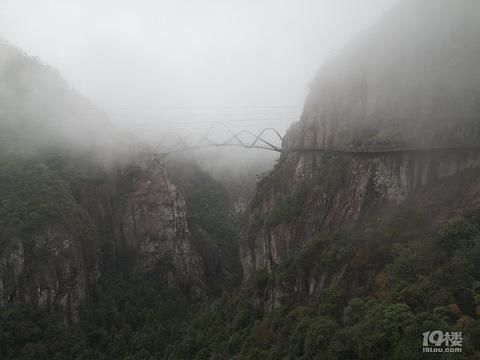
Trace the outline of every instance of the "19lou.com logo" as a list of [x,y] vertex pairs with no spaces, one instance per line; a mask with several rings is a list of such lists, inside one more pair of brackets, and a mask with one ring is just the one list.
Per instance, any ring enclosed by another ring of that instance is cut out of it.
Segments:
[[428,331],[423,333],[423,352],[437,352],[441,353],[454,352],[462,352],[462,341],[463,341],[461,332],[444,332],[440,330],[436,330],[434,331]]

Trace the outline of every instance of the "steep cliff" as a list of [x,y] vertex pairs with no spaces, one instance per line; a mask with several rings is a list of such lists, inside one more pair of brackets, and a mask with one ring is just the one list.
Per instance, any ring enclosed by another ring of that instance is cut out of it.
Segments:
[[205,290],[204,276],[205,272],[203,260],[194,248],[192,238],[187,221],[186,203],[183,197],[176,188],[167,178],[166,169],[153,161],[144,166],[138,167],[135,172],[130,171],[122,182],[128,182],[131,188],[123,205],[120,227],[121,240],[127,251],[131,249],[135,254],[134,271],[141,273],[165,272],[171,286],[184,285],[193,295],[201,295]]
[[164,167],[153,161],[147,161],[135,149],[135,144],[113,126],[99,109],[69,87],[55,70],[24,54],[10,45],[0,42],[0,219],[0,305],[29,303],[36,307],[63,311],[68,319],[75,320],[79,306],[105,273],[114,272],[164,279],[166,285],[188,291],[192,297],[204,296],[206,290],[204,261],[194,247],[187,220],[185,199],[168,179]]
[[10,304],[29,303],[52,310],[63,310],[68,317],[75,318],[78,306],[85,297],[88,290],[99,278],[102,264],[97,230],[87,212],[77,204],[70,191],[69,184],[43,163],[31,159],[13,158],[5,159],[3,155],[0,160],[0,196],[2,200],[0,206],[0,301],[2,305]]
[[128,273],[146,277],[163,279],[168,286],[186,290],[194,297],[204,296],[206,290],[204,262],[193,245],[193,240],[187,222],[186,206],[184,198],[168,180],[164,167],[154,162],[146,162],[115,169],[106,169],[96,163],[80,162],[69,157],[43,156],[22,158],[5,153],[0,159],[0,193],[2,201],[0,207],[0,300],[2,305],[26,303],[53,310],[61,310],[75,317],[78,306],[104,273]]
[[[323,237],[333,238],[336,234],[391,217],[402,207],[414,209],[426,215],[432,224],[478,204],[478,182],[480,153],[477,148],[462,148],[479,143],[478,130],[480,115],[480,74],[476,65],[480,59],[478,11],[478,2],[468,0],[459,2],[429,1],[403,1],[372,29],[323,66],[313,84],[300,121],[291,127],[287,135],[288,147],[291,151],[284,154],[278,166],[260,182],[257,193],[250,207],[241,239],[240,254],[246,280],[257,270],[266,269],[272,271],[299,253],[315,239]],[[348,261],[327,271],[317,270],[316,275],[298,275],[297,283],[305,280],[312,283],[301,290],[307,294],[314,294],[330,284],[332,279],[352,277]],[[294,151],[313,148],[319,149],[359,151],[354,153],[334,152]],[[367,149],[391,151],[367,153]],[[279,291],[278,280],[272,292]],[[279,296],[270,293],[275,303]],[[285,291],[293,290],[287,286]]]
[[324,64],[313,82],[301,120],[290,132],[289,145],[295,147],[319,147],[358,146],[370,144],[386,144],[401,147],[458,146],[478,143],[478,114],[480,110],[480,72],[477,65],[480,55],[478,15],[480,4],[473,0],[463,0],[459,2],[429,0],[417,1],[404,0],[400,2],[378,23]]

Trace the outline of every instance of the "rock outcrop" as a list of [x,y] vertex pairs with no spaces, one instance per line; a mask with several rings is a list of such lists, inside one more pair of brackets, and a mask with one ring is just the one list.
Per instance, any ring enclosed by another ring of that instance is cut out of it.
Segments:
[[[90,240],[72,234],[67,228],[50,226],[44,233],[26,241],[20,241],[9,248],[3,250],[0,260],[0,302],[3,306],[8,303],[30,303],[42,308],[53,310],[62,310],[68,318],[75,319],[78,307],[85,297],[89,286],[93,286],[100,275],[101,258],[97,247],[83,243]],[[78,220],[88,222],[87,217]],[[87,223],[86,227],[92,225]]]
[[139,273],[152,273],[156,271],[166,271],[169,283],[173,286],[184,285],[195,295],[200,295],[205,291],[204,276],[204,266],[201,258],[193,248],[192,239],[187,222],[186,204],[184,198],[167,178],[165,168],[155,162],[151,162],[127,178],[130,183],[131,189],[124,206],[120,230],[122,241],[128,249],[132,249],[135,255],[134,270]]
[[[407,1],[400,4],[359,40],[325,64],[313,84],[300,121],[292,126],[287,134],[288,148],[353,149],[362,149],[385,146],[395,149],[435,149],[429,150],[383,153],[293,152],[283,155],[279,165],[260,184],[256,195],[248,210],[240,245],[240,253],[245,279],[257,270],[266,269],[271,272],[286,259],[298,253],[312,237],[352,228],[371,219],[383,218],[400,206],[409,206],[426,212],[434,220],[478,204],[477,200],[480,158],[480,150],[468,146],[480,143],[478,128],[480,124],[480,73],[477,65],[480,58],[479,34],[480,26],[476,18],[479,10],[478,2],[467,0],[458,2],[425,0],[421,2]],[[320,275],[312,288],[329,285],[325,280],[343,276],[348,270],[348,264],[344,264],[337,273]],[[275,303],[279,295],[270,295]],[[308,289],[306,293],[314,293],[316,289]],[[272,292],[279,291],[278,285]]]
[[64,311],[73,321],[79,306],[90,289],[94,287],[103,273],[107,271],[121,271],[165,280],[168,286],[188,290],[192,297],[201,297],[206,293],[204,261],[193,247],[193,240],[187,223],[186,204],[183,197],[169,181],[164,167],[156,162],[142,162],[141,166],[127,167],[113,175],[108,171],[93,179],[77,174],[60,176],[49,167],[36,165],[39,169],[32,174],[5,170],[0,178],[3,188],[0,210],[2,217],[0,236],[0,305],[28,302],[38,307]]
[[89,288],[95,284],[101,273],[102,262],[100,248],[100,241],[97,230],[88,213],[77,204],[70,191],[67,183],[46,166],[32,162],[22,163],[26,160],[16,159],[15,164],[10,167],[0,160],[1,175],[0,232],[0,305],[29,303],[37,307],[63,311],[68,319],[75,319],[78,307],[85,297]]

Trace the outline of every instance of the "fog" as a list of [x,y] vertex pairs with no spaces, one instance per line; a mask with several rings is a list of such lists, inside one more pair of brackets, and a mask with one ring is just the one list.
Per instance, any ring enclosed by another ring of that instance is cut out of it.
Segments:
[[478,144],[480,129],[478,124],[480,99],[478,90],[480,83],[479,58],[480,50],[480,24],[479,20],[480,4],[477,0],[452,1],[448,0],[412,0],[404,2],[392,10],[367,32],[358,37],[348,46],[326,62],[313,83],[297,136],[289,136],[297,142],[289,146],[320,148],[330,147],[345,148],[372,146],[382,146],[400,149],[474,146]]
[[[283,134],[293,122],[299,120],[311,80],[324,61],[342,48],[350,40],[369,28],[396,1],[392,0],[306,0],[220,1],[80,0],[1,0],[0,5],[0,37],[58,71],[71,87],[95,104],[119,129],[127,131],[139,139],[165,150],[181,136],[199,136],[215,122],[224,121],[232,131],[248,130],[257,133],[265,127],[273,127]],[[211,172],[228,174],[230,178],[243,174],[262,171],[271,166],[279,153],[257,150],[215,148],[189,154]],[[57,116],[72,118],[69,126],[83,116],[83,110],[70,117],[66,103]],[[64,87],[53,86],[54,90],[41,98],[52,96],[52,102],[61,101],[57,95]],[[210,135],[218,141],[224,141],[230,134],[218,130]],[[33,107],[30,112],[37,112],[39,107]]]
[[108,113],[112,121],[138,132],[152,133],[153,128],[204,128],[212,121],[229,120],[231,126],[237,128],[275,126],[284,131],[290,123],[299,117],[308,89],[308,84],[323,61],[359,32],[366,28],[391,6],[393,0],[355,1],[351,0],[255,1],[213,1],[85,0],[81,1],[51,0],[2,0],[0,4],[0,36],[16,46],[56,68],[71,85]]

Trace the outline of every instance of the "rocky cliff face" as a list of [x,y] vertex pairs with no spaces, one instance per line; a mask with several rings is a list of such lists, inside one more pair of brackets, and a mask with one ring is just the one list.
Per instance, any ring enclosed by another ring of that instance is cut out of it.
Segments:
[[173,286],[186,285],[193,294],[199,295],[205,290],[204,277],[204,265],[201,258],[193,248],[192,239],[187,222],[186,204],[184,198],[167,178],[165,167],[153,162],[127,178],[132,190],[127,197],[120,225],[122,240],[127,249],[131,249],[135,252],[134,271],[141,273],[152,273],[156,271],[167,271],[168,282]]
[[76,309],[84,298],[88,290],[99,278],[102,265],[98,233],[88,213],[77,204],[70,191],[68,184],[45,165],[19,158],[15,159],[10,163],[2,157],[0,161],[0,192],[2,201],[0,207],[0,304],[28,302],[37,306],[54,310],[62,310],[74,320],[76,313]]
[[[94,285],[100,276],[101,257],[98,248],[94,247],[95,242],[89,244],[93,239],[88,237],[89,233],[81,236],[62,226],[52,226],[47,227],[44,233],[29,239],[24,239],[3,250],[0,260],[0,302],[2,306],[8,303],[28,303],[54,311],[59,310],[63,311],[68,319],[75,320],[78,307],[84,299],[90,287]],[[81,225],[84,231],[95,231],[85,214],[77,220],[85,223]]]
[[61,310],[75,318],[76,310],[88,292],[106,271],[124,271],[142,276],[158,277],[166,281],[168,286],[187,289],[193,297],[203,296],[206,289],[204,279],[205,273],[203,260],[193,247],[193,242],[187,222],[185,199],[169,181],[164,167],[154,162],[142,163],[133,167],[126,167],[114,174],[110,171],[102,172],[94,177],[79,173],[58,175],[58,169],[64,169],[65,165],[43,164],[29,174],[21,168],[14,171],[0,162],[4,171],[0,179],[2,186],[0,269],[0,304],[29,302],[37,307]]
[[[437,152],[392,154],[379,156],[338,154],[334,155],[301,155],[292,157],[284,162],[278,172],[263,181],[250,209],[240,248],[243,267],[246,277],[256,270],[264,268],[271,269],[301,249],[304,243],[319,233],[332,233],[343,228],[351,228],[367,220],[384,215],[389,211],[403,204],[422,210],[429,211],[443,217],[462,208],[470,195],[475,191],[477,169],[480,165],[480,152],[475,149],[455,152],[443,151]],[[442,189],[447,192],[440,197]],[[464,187],[456,188],[460,182]]]
[[[289,148],[354,149],[383,146],[396,149],[460,147],[478,143],[480,74],[475,64],[480,58],[478,38],[480,27],[472,14],[478,12],[478,2],[462,1],[462,7],[447,1],[431,1],[417,2],[405,1],[359,41],[328,62],[319,73],[311,89],[301,120],[290,129],[287,135]],[[313,237],[332,235],[346,229],[351,229],[372,219],[384,218],[403,205],[428,213],[433,222],[476,204],[480,154],[479,149],[436,150],[381,153],[351,153],[291,152],[284,155],[280,164],[261,183],[250,207],[241,239],[240,252],[245,278],[260,269],[274,270],[286,260],[299,253]],[[348,276],[349,264],[343,264],[330,273],[317,274],[303,291],[312,294],[328,284],[328,279]],[[281,286],[277,284],[270,293],[271,302],[277,302]]]

